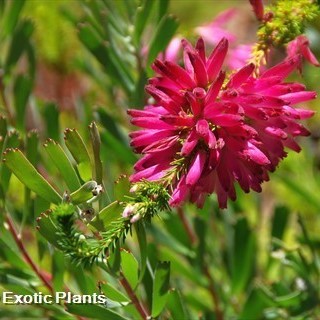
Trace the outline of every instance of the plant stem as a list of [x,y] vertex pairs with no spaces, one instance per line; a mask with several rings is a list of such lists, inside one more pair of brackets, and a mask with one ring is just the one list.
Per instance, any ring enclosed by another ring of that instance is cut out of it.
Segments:
[[[203,270],[206,277],[208,281],[208,289],[212,298],[216,320],[223,320],[224,318],[220,305],[220,303],[218,295],[215,289],[215,286],[214,281],[211,275],[207,266],[208,265],[204,265]],[[194,247],[198,241],[197,236],[188,220],[187,219],[183,210],[182,207],[178,207],[177,210],[178,215],[185,230],[189,238],[190,242]]]
[[11,218],[8,214],[7,215],[6,213],[5,220],[8,225],[9,230],[13,237],[17,245],[25,260],[30,266],[39,278],[52,294],[53,292],[53,288],[51,284],[48,280],[46,276],[44,274],[36,265],[28,253],[22,241],[21,237],[17,232],[14,226],[13,222]]
[[121,270],[120,272],[120,278],[119,280],[121,284],[125,290],[135,307],[136,309],[144,320],[152,319],[151,318],[151,317],[146,309],[139,300],[136,295],[129,283],[128,281],[122,272]]

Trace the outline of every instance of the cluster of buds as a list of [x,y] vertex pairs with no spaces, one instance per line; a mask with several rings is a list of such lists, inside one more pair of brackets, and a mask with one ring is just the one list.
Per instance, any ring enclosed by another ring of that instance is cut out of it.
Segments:
[[123,212],[122,217],[126,219],[130,219],[130,223],[134,223],[138,221],[143,218],[148,220],[153,216],[159,212],[165,210],[169,210],[169,206],[168,202],[170,197],[164,185],[146,180],[142,180],[131,187],[130,192],[135,195],[130,198],[126,204]]
[[292,0],[279,0],[264,8],[262,0],[250,0],[254,13],[261,24],[257,33],[258,39],[257,43],[253,49],[253,62],[256,64],[263,62],[263,57],[269,53],[271,47],[281,47],[288,45],[287,51],[289,58],[293,56],[292,52],[297,53],[297,47],[301,47],[301,53],[307,61],[317,66],[318,62],[310,51],[308,40],[305,36],[300,36],[304,33],[305,23],[315,18],[320,12],[319,5],[313,0],[300,0],[294,1],[294,7]]

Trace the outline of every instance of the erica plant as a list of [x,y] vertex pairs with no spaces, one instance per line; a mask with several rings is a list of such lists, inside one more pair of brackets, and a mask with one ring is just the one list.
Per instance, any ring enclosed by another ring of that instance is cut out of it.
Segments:
[[[319,124],[316,116],[319,75],[319,1],[305,0],[247,1],[221,4],[222,13],[207,3],[154,0],[132,1],[83,0],[76,2],[51,2],[49,10],[44,10],[44,2],[6,1],[0,4],[0,40],[3,49],[0,53],[0,146],[1,152],[0,179],[0,291],[6,299],[8,295],[75,297],[89,295],[102,298],[97,302],[83,304],[61,299],[12,307],[0,301],[0,316],[66,319],[172,319],[176,320],[283,319],[316,319],[320,312],[319,267],[320,239],[317,232],[319,225]],[[198,26],[188,19],[196,17]]]

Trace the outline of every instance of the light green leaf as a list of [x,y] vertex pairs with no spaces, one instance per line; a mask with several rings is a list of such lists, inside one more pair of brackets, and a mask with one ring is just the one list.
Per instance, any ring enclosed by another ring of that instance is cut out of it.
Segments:
[[96,181],[89,181],[84,184],[77,190],[70,194],[71,202],[76,205],[83,203],[93,198],[94,196],[95,189],[96,189],[98,185]]
[[53,140],[49,138],[44,145],[45,149],[47,152],[50,158],[59,171],[71,192],[74,191],[81,187],[80,182],[75,170],[72,165],[69,159],[60,145]]
[[167,303],[169,286],[170,276],[170,262],[159,262],[156,268],[155,272],[153,285],[152,304],[152,317],[156,317],[160,315],[166,304]]
[[53,188],[38,172],[26,158],[19,149],[6,149],[4,159],[5,163],[10,170],[14,173],[21,182],[31,190],[46,200],[53,203],[58,204],[62,200],[60,196]]
[[91,180],[92,176],[91,164],[91,160],[89,154],[89,153],[83,140],[76,129],[66,129],[64,133],[65,135],[65,142],[68,149],[77,163],[80,176],[85,181]]
[[136,259],[131,252],[122,249],[120,255],[121,253],[121,266],[123,274],[129,283],[132,288],[136,288],[139,279],[138,278],[138,263]]
[[106,207],[101,210],[89,223],[92,226],[97,230],[100,231],[107,231],[109,228],[112,222],[120,218],[123,210],[123,206],[117,201],[114,201]]

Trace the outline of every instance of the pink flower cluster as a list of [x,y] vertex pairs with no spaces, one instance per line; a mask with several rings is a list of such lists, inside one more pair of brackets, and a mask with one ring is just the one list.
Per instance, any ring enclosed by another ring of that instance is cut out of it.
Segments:
[[158,76],[150,79],[145,89],[154,99],[156,103],[145,106],[144,110],[129,110],[133,124],[143,129],[131,133],[131,143],[136,152],[144,155],[135,165],[135,172],[131,177],[132,183],[145,179],[162,183],[166,182],[171,193],[170,205],[175,206],[189,200],[202,207],[207,194],[216,193],[220,208],[226,208],[228,198],[236,200],[235,181],[246,192],[252,190],[261,192],[261,182],[269,180],[268,172],[274,171],[280,160],[286,156],[285,146],[297,152],[301,149],[295,140],[299,136],[305,136],[309,134],[308,130],[297,121],[313,116],[314,111],[293,107],[299,103],[315,98],[315,92],[309,91],[300,83],[287,82],[283,81],[300,63],[301,59],[300,55],[296,55],[266,71],[258,77],[254,76],[255,65],[248,64],[227,78],[221,68],[228,50],[228,43],[226,39],[221,40],[209,57],[206,57],[204,42],[201,37],[193,48],[186,40],[182,40],[184,63],[184,68],[170,61],[155,60],[153,67]]

